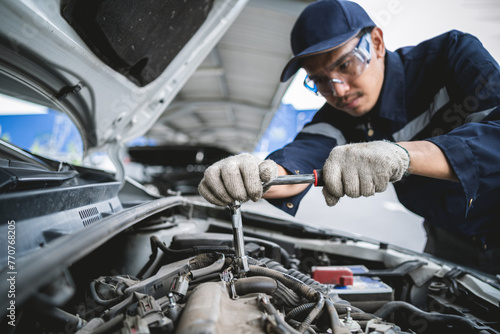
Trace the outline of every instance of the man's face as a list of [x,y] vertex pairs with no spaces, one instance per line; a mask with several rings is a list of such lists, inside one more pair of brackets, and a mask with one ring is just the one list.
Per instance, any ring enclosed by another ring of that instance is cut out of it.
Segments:
[[[379,97],[383,82],[384,76],[384,64],[385,48],[382,37],[382,31],[376,27],[371,34],[372,39],[371,56],[371,61],[364,71],[357,77],[351,80],[343,80],[343,83],[336,82],[330,83],[332,90],[326,89],[320,89],[321,96],[324,96],[328,103],[337,109],[341,110],[353,116],[362,116],[371,110],[375,105]],[[339,68],[342,68],[344,61],[357,45],[360,39],[357,37],[348,41],[340,47],[332,51],[325,53],[307,57],[301,63],[310,78],[321,81],[335,79]]]

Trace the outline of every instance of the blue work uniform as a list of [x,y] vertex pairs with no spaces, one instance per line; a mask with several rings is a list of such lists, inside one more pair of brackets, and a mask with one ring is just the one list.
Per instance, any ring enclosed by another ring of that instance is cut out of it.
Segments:
[[[327,104],[321,108],[290,144],[268,156],[291,173],[312,173],[313,169],[321,168],[333,147],[349,143],[378,140],[403,141],[428,140],[441,148],[450,163],[460,182],[447,181],[411,175],[394,184],[400,202],[411,211],[423,217],[428,225],[451,233],[460,239],[475,240],[482,254],[500,245],[500,107],[500,69],[498,64],[474,36],[453,30],[417,45],[386,52],[384,81],[379,99],[373,109],[361,117],[354,117]],[[307,190],[299,195],[283,199],[268,201],[293,216]]]

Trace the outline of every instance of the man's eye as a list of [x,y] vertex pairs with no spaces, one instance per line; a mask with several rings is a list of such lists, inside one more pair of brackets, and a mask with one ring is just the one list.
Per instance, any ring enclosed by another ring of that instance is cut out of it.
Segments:
[[339,72],[343,73],[348,72],[351,65],[351,61],[349,60],[348,60],[344,62],[338,66],[338,68]]

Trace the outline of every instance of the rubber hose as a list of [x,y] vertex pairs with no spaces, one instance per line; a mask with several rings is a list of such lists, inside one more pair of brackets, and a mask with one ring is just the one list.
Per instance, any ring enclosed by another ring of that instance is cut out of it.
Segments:
[[[139,278],[143,278],[143,275],[148,271],[146,270],[150,269],[154,262],[157,257],[158,251],[158,247],[156,243],[155,236],[151,236],[153,237],[150,237],[150,242],[151,252],[152,252],[149,257],[148,261],[141,269],[137,275]],[[156,239],[158,239],[157,236]]]
[[288,312],[285,318],[287,321],[294,318],[294,317],[299,315],[302,313],[308,312],[317,304],[315,303],[307,303],[298,306]]
[[283,284],[304,297],[309,300],[317,300],[320,294],[315,290],[308,286],[304,283],[285,274],[274,270],[253,265],[250,265],[248,274],[255,276],[265,276],[273,278],[283,283]]
[[285,267],[289,267],[290,265],[290,256],[288,252],[282,247],[278,244],[266,240],[253,238],[249,238],[247,242],[252,242],[259,245],[266,247],[276,247],[279,249],[281,257],[281,261],[283,261]]
[[273,297],[278,302],[287,307],[294,307],[300,304],[304,299],[298,295],[292,290],[285,286],[284,284],[277,280],[266,276],[254,276],[252,277],[242,278],[235,281],[235,285],[236,293],[242,296],[251,293],[259,293],[257,292],[265,293]]
[[329,315],[330,315],[332,329],[332,333],[337,334],[351,334],[350,330],[344,325],[342,323],[340,320],[339,316],[335,307],[332,301],[328,299],[326,299],[325,304],[326,302],[326,307]]
[[255,260],[258,262],[265,265],[267,267],[271,269],[276,270],[282,272],[286,272],[287,270],[282,264],[272,259],[268,258],[261,258],[259,261]]
[[83,319],[79,317],[69,313],[59,308],[55,307],[47,307],[49,308],[45,308],[41,309],[41,312],[53,318],[54,319],[56,319],[65,324],[70,324],[71,328],[79,329],[83,327],[86,323],[87,322]]
[[93,281],[90,284],[90,291],[93,298],[98,304],[105,306],[121,301],[123,297],[121,296],[116,297],[108,300],[103,300],[105,299],[100,298],[97,292],[95,287],[96,283],[97,282]]
[[317,301],[317,303],[310,313],[302,323],[298,330],[303,333],[307,328],[318,315],[322,309],[324,305],[325,301],[323,295],[315,290],[304,283],[286,274],[273,270],[266,268],[250,265],[249,268],[249,274],[253,275],[264,276],[268,276],[276,279],[281,282],[286,286],[290,288],[304,297],[309,300],[313,300]]
[[328,290],[327,286],[315,280],[308,275],[301,272],[295,269],[291,268],[292,269],[287,269],[280,263],[276,261],[271,259],[266,258],[260,261],[271,269],[284,273],[301,281],[313,288],[317,290],[322,290],[326,291]]
[[321,293],[316,294],[319,298],[317,302],[317,304],[311,311],[306,318],[302,323],[299,328],[299,331],[304,332],[311,324],[316,318],[319,314],[323,308],[325,304],[325,299]]
[[374,313],[375,315],[383,319],[385,319],[390,315],[395,312],[400,311],[408,311],[416,314],[431,323],[442,323],[448,325],[456,326],[457,328],[461,328],[476,329],[476,324],[472,321],[463,317],[455,315],[445,314],[432,313],[426,312],[408,303],[400,301],[393,301],[387,303]]
[[221,280],[220,279],[220,273],[215,272],[204,276],[203,277],[199,277],[191,280],[189,283],[188,291],[192,291],[196,285],[202,284],[202,283],[214,280],[217,281]]
[[[193,279],[194,278],[203,277],[204,276],[212,273],[221,271],[224,266],[225,261],[225,257],[224,254],[220,254],[219,258],[211,264],[205,267],[203,267],[199,269],[193,270],[190,272]],[[206,260],[203,258],[199,261],[201,266],[205,265]],[[196,264],[196,260],[195,258],[195,262]]]
[[276,300],[282,304],[287,307],[296,307],[299,305],[303,304],[305,299],[279,281],[276,281],[278,286],[278,288],[276,292],[273,296]]
[[285,321],[270,302],[268,298],[260,294],[258,300],[265,310],[269,315],[273,316],[274,319],[278,326],[287,330],[287,333],[294,334],[299,334],[300,332],[296,330]]
[[289,269],[286,273],[291,276],[300,280],[306,284],[314,288],[326,288],[324,285],[310,277],[310,276],[299,271],[295,269]]
[[235,281],[234,285],[237,295],[242,296],[252,293],[264,293],[272,296],[276,292],[278,287],[276,280],[268,277],[262,276],[255,276],[253,277],[241,278]]
[[[309,326],[304,333],[305,334],[317,334],[316,330],[312,327],[314,326]],[[300,324],[300,322],[292,319],[287,322],[293,327],[298,327]]]
[[195,270],[203,268],[211,265],[222,258],[225,259],[224,254],[222,253],[203,253],[198,255],[194,258],[190,260],[190,267]]

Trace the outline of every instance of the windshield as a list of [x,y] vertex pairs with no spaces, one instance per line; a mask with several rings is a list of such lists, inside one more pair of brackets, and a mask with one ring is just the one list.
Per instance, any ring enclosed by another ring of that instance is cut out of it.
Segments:
[[82,139],[76,127],[67,115],[57,110],[35,103],[3,94],[0,94],[0,138],[5,141],[30,152],[31,153],[49,158],[55,160],[80,165],[82,161],[83,153],[83,144]]

